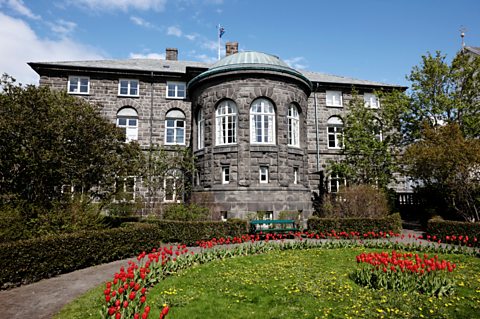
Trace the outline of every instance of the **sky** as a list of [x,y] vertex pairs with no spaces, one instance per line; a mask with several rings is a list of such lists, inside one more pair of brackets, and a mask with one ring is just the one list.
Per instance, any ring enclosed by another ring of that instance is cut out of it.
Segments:
[[480,47],[480,1],[476,0],[328,0],[105,0],[0,0],[0,74],[7,73],[23,84],[38,84],[38,76],[26,62],[41,62],[110,59],[147,58],[164,59],[166,47],[178,48],[180,60],[208,62],[212,63],[217,60],[218,42],[218,24],[224,27],[225,32],[221,39],[222,57],[226,41],[238,41],[240,51],[259,51],[275,55],[294,68],[393,84],[409,86],[406,78],[413,66],[421,64],[421,56],[431,52],[440,51],[450,59],[461,49],[460,29],[464,29],[466,45]]

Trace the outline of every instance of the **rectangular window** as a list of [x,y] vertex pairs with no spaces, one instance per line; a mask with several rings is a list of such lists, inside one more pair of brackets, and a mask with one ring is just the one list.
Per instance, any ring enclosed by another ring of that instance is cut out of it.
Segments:
[[139,82],[138,80],[126,79],[121,79],[119,80],[119,84],[118,95],[121,96],[139,96]]
[[343,105],[342,92],[340,91],[326,91],[326,104],[327,106],[338,107],[342,107]]
[[182,119],[167,119],[166,122],[166,144],[185,144],[185,121]]
[[334,174],[330,176],[330,178],[329,189],[330,193],[338,193],[340,189],[342,186],[346,186],[346,179],[340,175],[338,174]]
[[343,147],[343,143],[342,142],[343,138],[342,134],[343,132],[343,128],[339,126],[329,126],[328,129],[328,148],[331,149],[339,149]]
[[293,176],[294,178],[293,184],[294,182],[294,184],[298,184],[298,167],[294,167],[293,170],[294,176]]
[[68,81],[68,93],[73,94],[89,94],[89,77],[73,76],[69,76]]
[[226,167],[222,167],[222,184],[229,184],[230,180],[230,171],[228,166],[224,166]]
[[167,82],[166,97],[169,98],[184,99],[186,96],[186,86],[184,82]]
[[259,171],[259,182],[262,183],[268,183],[269,181],[269,170],[268,166],[260,166]]
[[175,187],[175,181],[174,177],[170,176],[164,180],[164,201],[167,202],[171,202],[175,201],[176,194]]
[[228,217],[228,212],[226,211],[221,211],[220,214],[221,221],[225,221],[223,222],[227,221]]
[[135,193],[136,177],[132,176],[122,178],[118,178],[115,182],[116,189],[115,200],[118,201],[126,202],[130,202],[135,200]]
[[375,94],[369,93],[364,93],[364,98],[365,106],[368,108],[376,109],[380,107],[380,102],[378,98]]

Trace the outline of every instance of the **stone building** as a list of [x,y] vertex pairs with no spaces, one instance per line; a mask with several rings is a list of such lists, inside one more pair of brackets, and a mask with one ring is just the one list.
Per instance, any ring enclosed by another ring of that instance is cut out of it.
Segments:
[[[373,92],[379,90],[405,89],[400,86],[293,69],[276,56],[258,52],[238,52],[238,43],[227,43],[227,56],[212,65],[204,63],[178,60],[178,49],[166,48],[166,60],[142,59],[28,63],[40,76],[40,85],[62,90],[99,105],[104,116],[124,129],[127,141],[137,141],[146,152],[153,145],[161,145],[167,148],[179,145],[191,148],[195,157],[196,170],[191,200],[209,206],[217,217],[244,217],[249,213],[261,211],[274,218],[282,211],[302,212],[305,218],[312,213],[312,192],[319,192],[319,184],[326,185],[329,192],[336,192],[343,182],[338,176],[325,176],[326,162],[341,156],[343,119],[353,88],[364,98],[366,107],[379,108],[380,104]],[[131,177],[136,193],[146,197],[141,181]],[[164,192],[162,202],[174,202],[180,198],[173,192]],[[175,180],[166,178],[165,188]]]

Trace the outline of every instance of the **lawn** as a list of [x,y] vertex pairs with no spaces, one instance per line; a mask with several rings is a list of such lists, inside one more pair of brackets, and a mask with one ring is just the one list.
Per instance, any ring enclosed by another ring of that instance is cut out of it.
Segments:
[[[260,255],[224,259],[189,268],[174,276],[169,277],[148,292],[149,304],[152,308],[149,318],[158,318],[163,304],[167,303],[171,308],[168,318],[301,318],[475,318],[480,312],[480,259],[461,255],[439,255],[439,257],[458,264],[458,268],[452,273],[456,283],[456,290],[453,296],[440,298],[411,293],[372,290],[358,286],[348,277],[357,265],[355,256],[364,251],[380,251],[363,248],[344,248],[342,249],[318,249],[275,251]],[[98,318],[102,303],[103,285],[91,291],[67,306],[55,318]]]

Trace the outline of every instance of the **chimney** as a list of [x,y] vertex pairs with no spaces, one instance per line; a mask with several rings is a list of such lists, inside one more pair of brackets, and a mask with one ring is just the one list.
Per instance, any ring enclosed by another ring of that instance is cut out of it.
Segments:
[[178,49],[176,48],[166,48],[166,53],[165,58],[166,60],[170,60],[177,61],[178,59]]
[[226,45],[226,56],[232,55],[233,54],[238,53],[238,42],[227,42]]

